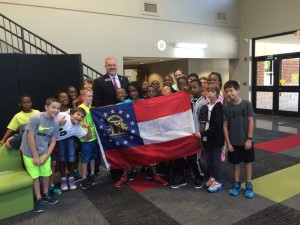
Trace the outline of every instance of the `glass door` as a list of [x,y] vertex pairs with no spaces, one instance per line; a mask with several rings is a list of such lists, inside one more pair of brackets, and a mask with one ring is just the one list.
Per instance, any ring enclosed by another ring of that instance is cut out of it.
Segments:
[[299,117],[299,96],[300,92],[299,83],[300,59],[300,54],[294,54],[281,56],[276,57],[275,62],[275,67],[278,68],[278,78],[279,76],[278,83],[278,90],[276,94],[278,97],[277,115],[292,116]]

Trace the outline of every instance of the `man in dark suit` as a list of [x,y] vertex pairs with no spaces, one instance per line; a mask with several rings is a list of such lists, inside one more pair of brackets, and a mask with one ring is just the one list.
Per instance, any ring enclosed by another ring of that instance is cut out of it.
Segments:
[[[118,88],[122,88],[126,89],[126,88],[129,83],[128,79],[125,77],[117,74],[118,65],[117,63],[117,59],[113,57],[109,57],[105,59],[105,68],[107,73],[103,76],[96,79],[95,80],[93,90],[94,90],[93,103],[93,107],[97,107],[115,104],[118,102],[116,95],[116,89]],[[123,172],[123,170],[110,170],[112,178],[117,182],[120,178]]]
[[96,79],[95,78],[94,89],[94,97],[93,106],[97,107],[109,105],[118,103],[117,102],[116,93],[116,89],[118,88],[122,88],[126,89],[126,87],[129,83],[128,79],[125,77],[117,74],[118,65],[117,63],[117,59],[116,59],[112,57],[109,57],[105,59],[105,68],[107,73],[103,76]]

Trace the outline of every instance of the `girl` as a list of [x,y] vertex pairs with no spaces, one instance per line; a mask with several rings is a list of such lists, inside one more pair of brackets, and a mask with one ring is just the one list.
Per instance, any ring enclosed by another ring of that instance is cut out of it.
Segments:
[[[217,84],[220,88],[220,93],[218,97],[217,101],[220,101],[222,104],[223,105],[226,100],[224,97],[224,92],[222,90],[222,78],[220,73],[214,72],[210,72],[212,73],[208,75],[208,85],[213,84]],[[207,103],[209,103],[209,98],[206,99]]]
[[223,107],[221,102],[217,101],[218,97],[220,93],[220,87],[216,84],[210,84],[208,87],[208,97],[210,101],[207,106],[208,108],[208,119],[206,124],[205,131],[201,132],[202,143],[204,147],[208,172],[209,176],[210,176],[208,180],[205,185],[208,187],[208,192],[213,193],[218,191],[222,189],[222,169],[221,154],[224,143],[223,126]]
[[143,93],[143,98],[147,98],[147,89],[150,85],[148,81],[143,81],[142,85]]
[[[88,89],[93,90],[94,82],[95,81],[91,78],[88,78],[84,79],[81,89]],[[76,108],[78,106],[83,103],[83,100],[81,96],[79,95],[76,99],[72,101],[72,108]]]
[[163,79],[163,86],[169,86],[171,88],[171,92],[174,93],[177,91],[175,90],[174,90],[172,86],[173,86],[174,82],[172,77],[170,75],[166,75]]
[[66,91],[69,97],[69,100],[72,102],[78,98],[78,93],[75,87],[73,86],[67,86],[66,89]]

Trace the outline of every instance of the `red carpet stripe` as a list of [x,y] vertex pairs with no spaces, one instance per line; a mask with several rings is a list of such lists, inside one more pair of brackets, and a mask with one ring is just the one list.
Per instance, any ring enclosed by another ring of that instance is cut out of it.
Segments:
[[296,134],[298,135],[292,135],[287,137],[281,138],[274,140],[261,143],[255,145],[255,149],[256,148],[272,152],[279,152],[292,148],[299,146],[300,146],[300,134]]
[[131,188],[137,192],[141,192],[158,187],[160,185],[152,181],[147,179],[143,173],[139,173],[135,180],[131,181],[128,182],[128,186],[132,187]]

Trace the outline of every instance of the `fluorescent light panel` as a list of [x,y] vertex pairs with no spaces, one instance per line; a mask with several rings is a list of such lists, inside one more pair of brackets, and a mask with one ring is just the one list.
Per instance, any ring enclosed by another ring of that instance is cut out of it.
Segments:
[[175,43],[175,47],[177,48],[181,48],[194,49],[200,49],[207,48],[207,44],[203,44],[189,43]]

